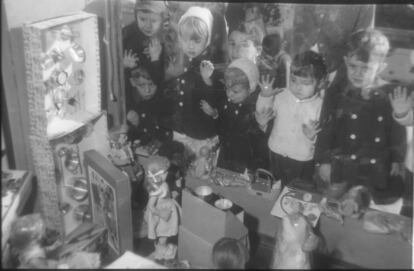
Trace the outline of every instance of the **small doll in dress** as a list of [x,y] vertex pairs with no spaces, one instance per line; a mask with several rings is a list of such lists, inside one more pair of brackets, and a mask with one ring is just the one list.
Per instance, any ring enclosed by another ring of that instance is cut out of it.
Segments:
[[155,250],[149,257],[158,260],[164,260],[175,259],[177,248],[175,245],[167,243],[168,237],[177,235],[178,231],[180,212],[180,208],[177,202],[171,198],[169,187],[166,181],[170,164],[169,160],[167,158],[159,156],[151,156],[148,160],[145,170],[146,175],[145,182],[149,194],[149,198],[145,217],[148,225],[148,239],[157,240],[155,244]]

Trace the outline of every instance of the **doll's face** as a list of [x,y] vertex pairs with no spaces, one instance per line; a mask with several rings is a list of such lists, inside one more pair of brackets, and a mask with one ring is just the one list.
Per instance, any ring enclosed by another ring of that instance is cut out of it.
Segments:
[[385,63],[378,61],[372,60],[367,63],[360,61],[355,55],[350,57],[344,57],[345,64],[346,64],[348,80],[354,87],[359,88],[366,88],[370,86],[374,83],[376,77],[385,67]]
[[119,135],[119,137],[118,141],[121,146],[125,145],[127,143],[128,139],[127,134],[125,133],[123,133]]
[[157,87],[152,80],[144,78],[145,77],[141,76],[137,78],[131,78],[131,83],[136,89],[140,96],[143,100],[149,100],[155,96],[157,89]]
[[316,88],[317,82],[314,78],[308,77],[301,77],[291,74],[290,78],[291,78],[290,86],[289,88],[291,92],[294,96],[300,100],[302,100],[310,98],[315,95]]
[[255,63],[258,52],[257,48],[254,45],[253,41],[250,39],[248,34],[235,30],[230,34],[228,44],[228,53],[231,61],[232,61],[239,58],[244,57],[250,60]]
[[138,27],[146,36],[151,37],[158,33],[162,23],[162,17],[161,15],[157,13],[149,12],[137,11],[136,16]]
[[237,83],[239,84],[234,84],[231,86],[230,86],[226,84],[226,94],[228,98],[231,103],[240,103],[244,101],[249,95],[250,93],[248,87],[244,84]]

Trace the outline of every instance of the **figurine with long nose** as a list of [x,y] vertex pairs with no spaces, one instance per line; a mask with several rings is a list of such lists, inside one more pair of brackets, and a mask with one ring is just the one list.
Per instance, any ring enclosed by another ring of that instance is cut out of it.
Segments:
[[281,226],[278,231],[273,260],[272,269],[310,269],[311,267],[310,253],[316,248],[319,242],[319,237],[315,235],[309,222],[304,215],[298,212],[288,214],[284,217],[283,217]]

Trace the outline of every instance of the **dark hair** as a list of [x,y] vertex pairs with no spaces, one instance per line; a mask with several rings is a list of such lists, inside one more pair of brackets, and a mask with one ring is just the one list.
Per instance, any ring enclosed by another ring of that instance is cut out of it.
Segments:
[[135,79],[141,78],[141,77],[146,79],[149,80],[153,81],[155,83],[151,76],[149,72],[144,66],[141,65],[131,70],[130,74],[130,78],[137,78]]
[[353,33],[350,37],[347,43],[346,50],[346,55],[350,57],[355,56],[359,60],[366,63],[373,59],[381,61],[386,57],[390,47],[388,39],[381,31],[371,28],[361,29]]
[[214,244],[212,254],[212,258],[213,262],[217,268],[223,269],[240,268],[244,268],[247,261],[249,257],[247,248],[240,242],[236,239],[223,237]]
[[327,73],[327,68],[324,60],[322,56],[316,52],[310,51],[306,51],[296,55],[293,60],[291,66],[291,73],[296,76],[303,77],[310,77],[315,78],[318,82],[322,79],[326,77]]
[[280,52],[281,48],[282,41],[280,35],[277,33],[273,33],[275,34],[272,34],[265,36],[262,43],[263,49],[264,52],[269,55],[273,56]]

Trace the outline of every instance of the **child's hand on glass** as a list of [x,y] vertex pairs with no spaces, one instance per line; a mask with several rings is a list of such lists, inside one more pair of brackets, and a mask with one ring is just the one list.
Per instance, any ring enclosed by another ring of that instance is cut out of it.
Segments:
[[407,115],[407,114],[412,107],[412,102],[410,98],[408,97],[407,92],[407,88],[399,86],[392,91],[394,92],[388,94],[394,113],[397,118],[401,118]]
[[200,72],[204,82],[208,85],[212,86],[212,82],[210,77],[212,76],[214,69],[214,65],[210,61],[204,60],[200,63]]
[[255,111],[255,118],[257,122],[261,127],[261,128],[265,128],[268,122],[275,117],[274,113],[272,109],[273,108],[263,108],[263,109]]
[[322,180],[323,181],[327,183],[330,183],[331,177],[331,170],[332,172],[331,164],[327,163],[324,163],[317,167],[317,173]]
[[399,163],[395,162],[394,161],[391,165],[390,175],[393,176],[402,176],[403,178],[404,172],[404,164]]
[[137,66],[137,61],[139,61],[139,59],[136,54],[131,51],[133,50],[126,50],[124,53],[124,57],[123,61],[125,69],[126,68],[133,68]]
[[305,135],[309,140],[313,141],[316,139],[316,135],[321,131],[321,129],[319,125],[319,122],[315,120],[311,120],[307,123],[303,123],[302,126],[302,130]]
[[275,79],[273,77],[270,81],[270,75],[268,74],[265,76],[261,75],[261,81],[260,79],[259,85],[261,89],[260,96],[266,97],[270,97],[275,95],[281,92],[283,90],[279,88],[277,88],[273,89],[272,87]]
[[209,105],[205,100],[201,100],[200,104],[201,108],[204,112],[206,114],[214,118],[215,118],[219,115],[218,114],[217,110]]
[[150,40],[149,47],[144,49],[144,54],[151,59],[152,62],[160,60],[159,59],[161,54],[162,48],[162,46],[159,40],[155,38],[154,38]]

